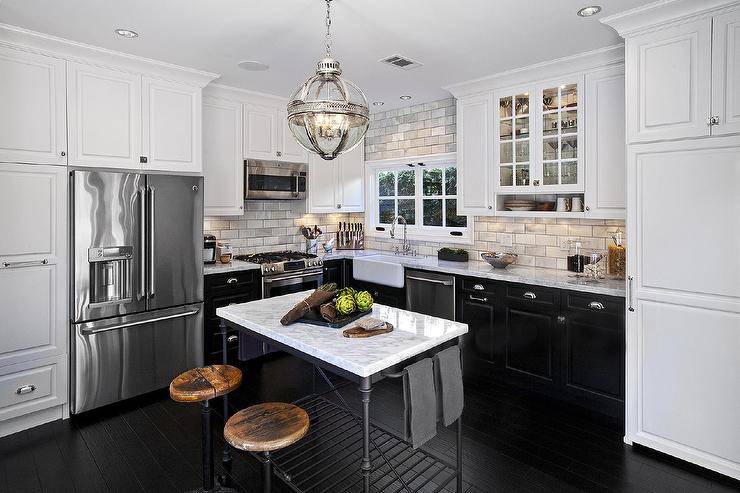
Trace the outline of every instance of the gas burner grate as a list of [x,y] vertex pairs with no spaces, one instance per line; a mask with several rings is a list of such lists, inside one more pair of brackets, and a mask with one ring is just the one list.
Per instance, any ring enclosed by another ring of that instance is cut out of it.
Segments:
[[287,261],[307,259],[317,257],[317,255],[294,251],[280,251],[278,252],[268,252],[245,255],[238,255],[234,257],[235,259],[259,264],[283,262]]

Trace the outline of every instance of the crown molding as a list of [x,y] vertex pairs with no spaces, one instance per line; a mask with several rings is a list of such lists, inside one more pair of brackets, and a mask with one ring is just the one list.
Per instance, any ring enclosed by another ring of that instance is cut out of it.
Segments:
[[618,44],[542,62],[501,72],[495,74],[442,87],[455,97],[459,98],[510,86],[558,77],[580,72],[584,72],[624,63],[624,44]]
[[183,82],[202,87],[221,76],[217,74],[182,66],[162,61],[111,50],[42,33],[7,24],[0,23],[0,45],[31,52],[81,63],[96,65],[102,67],[148,75],[162,79]]
[[242,102],[248,103],[252,102],[258,104],[275,103],[273,104],[287,105],[288,101],[288,97],[281,96],[240,88],[212,82],[204,90],[203,95],[224,99],[235,100]]
[[687,22],[704,17],[710,17],[719,13],[740,7],[740,1],[734,0],[658,0],[654,2],[602,18],[600,22],[615,29],[620,36],[626,38]]

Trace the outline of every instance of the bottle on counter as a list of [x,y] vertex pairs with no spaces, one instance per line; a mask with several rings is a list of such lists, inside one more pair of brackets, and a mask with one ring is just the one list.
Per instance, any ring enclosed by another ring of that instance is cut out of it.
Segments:
[[567,269],[578,274],[583,273],[585,265],[590,264],[590,256],[582,254],[582,244],[579,240],[571,243],[570,251],[567,260]]
[[618,231],[612,238],[613,242],[608,245],[607,264],[607,274],[618,279],[625,279],[626,269],[626,250],[623,244],[622,232]]

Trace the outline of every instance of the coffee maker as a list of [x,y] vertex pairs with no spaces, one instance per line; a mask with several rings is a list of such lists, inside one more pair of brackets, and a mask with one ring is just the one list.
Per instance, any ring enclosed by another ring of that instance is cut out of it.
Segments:
[[216,246],[217,244],[216,237],[212,235],[204,235],[203,260],[204,263],[209,264],[214,264],[216,261]]

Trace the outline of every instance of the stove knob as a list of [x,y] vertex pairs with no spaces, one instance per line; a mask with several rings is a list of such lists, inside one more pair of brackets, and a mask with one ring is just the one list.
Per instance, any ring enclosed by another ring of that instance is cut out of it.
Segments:
[[316,263],[319,265],[323,265],[323,261],[321,260],[320,260]]
[[276,268],[274,266],[270,268],[270,270],[271,272],[275,272]]

